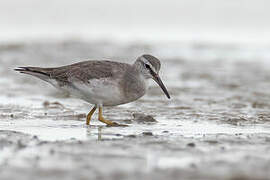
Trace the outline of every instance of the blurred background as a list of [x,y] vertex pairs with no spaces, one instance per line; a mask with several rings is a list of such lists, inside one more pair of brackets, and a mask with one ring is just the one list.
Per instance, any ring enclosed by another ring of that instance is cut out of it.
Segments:
[[[151,179],[155,180],[172,179],[246,180],[269,179],[270,175],[270,80],[270,22],[270,0],[264,0],[93,0],[0,0],[0,179],[7,179],[78,179],[109,179],[126,180]],[[94,115],[92,122],[93,126],[85,126],[85,117],[92,105],[71,97],[58,91],[46,83],[32,77],[17,73],[13,69],[22,66],[31,66],[54,67],[91,59],[107,59],[129,63],[133,63],[136,58],[145,53],[152,54],[161,60],[161,77],[172,98],[168,101],[155,83],[151,81],[149,90],[144,97],[132,103],[114,107],[104,108],[104,116],[111,120],[129,124],[128,128],[114,127],[104,127]],[[154,123],[148,123],[149,118],[157,121]]]
[[270,33],[269,14],[268,10],[270,2],[266,0],[260,0],[256,1],[250,0],[206,0],[202,1],[198,0],[170,0],[166,1],[156,0],[150,0],[146,1],[140,0],[135,1],[129,0],[108,1],[104,0],[78,0],[74,1],[70,0],[50,0],[46,1],[38,0],[8,0],[10,1],[0,0],[0,24],[1,28],[0,41],[25,41],[45,39],[59,39],[70,38],[93,39],[110,39],[119,40],[166,41],[199,42],[232,43],[269,43],[270,37]]

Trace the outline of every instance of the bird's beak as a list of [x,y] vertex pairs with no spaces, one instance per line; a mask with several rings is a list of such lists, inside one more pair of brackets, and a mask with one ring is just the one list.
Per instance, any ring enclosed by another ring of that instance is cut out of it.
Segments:
[[170,96],[165,86],[160,78],[158,74],[154,73],[152,75],[154,80],[160,87],[163,91],[167,97],[169,100],[170,98]]

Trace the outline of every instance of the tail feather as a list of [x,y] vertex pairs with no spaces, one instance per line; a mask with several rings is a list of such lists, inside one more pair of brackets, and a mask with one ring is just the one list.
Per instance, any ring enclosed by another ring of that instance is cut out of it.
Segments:
[[49,79],[50,79],[50,71],[45,68],[33,67],[19,67],[13,70],[17,71],[21,73],[28,74],[39,78],[46,81]]

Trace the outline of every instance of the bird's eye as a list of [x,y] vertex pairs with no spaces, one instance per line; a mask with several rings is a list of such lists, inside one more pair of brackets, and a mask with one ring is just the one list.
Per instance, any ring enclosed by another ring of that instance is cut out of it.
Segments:
[[145,63],[145,68],[150,69],[150,65],[146,64]]

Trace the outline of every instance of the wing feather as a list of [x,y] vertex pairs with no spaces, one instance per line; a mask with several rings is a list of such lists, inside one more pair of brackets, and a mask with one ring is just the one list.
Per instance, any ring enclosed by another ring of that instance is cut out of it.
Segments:
[[50,73],[50,78],[55,79],[64,83],[70,83],[74,81],[78,81],[87,82],[92,79],[96,79],[112,77],[121,75],[121,74],[125,73],[126,69],[130,67],[131,65],[123,63],[116,62],[110,61],[86,61],[82,62],[66,66],[64,66],[56,68],[51,68]]

